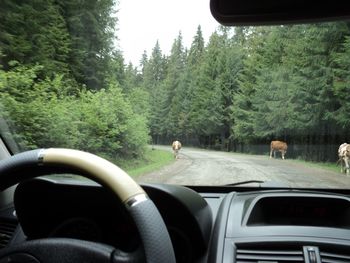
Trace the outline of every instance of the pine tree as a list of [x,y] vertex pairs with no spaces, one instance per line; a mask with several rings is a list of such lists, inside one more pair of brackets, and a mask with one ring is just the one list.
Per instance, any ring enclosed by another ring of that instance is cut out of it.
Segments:
[[43,1],[45,0],[11,1],[2,1],[0,16],[1,23],[0,28],[0,44],[3,55],[1,63],[6,71],[10,68],[9,62],[13,60],[17,61],[23,64],[30,65],[40,64],[45,68],[43,77],[51,77],[55,74],[63,73],[68,74],[68,57],[71,44],[67,28],[66,22],[60,13],[60,10],[53,0]]

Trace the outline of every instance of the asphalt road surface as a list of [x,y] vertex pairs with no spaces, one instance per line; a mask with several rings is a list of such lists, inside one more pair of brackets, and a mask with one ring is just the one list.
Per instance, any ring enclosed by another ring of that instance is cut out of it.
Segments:
[[[179,158],[173,163],[157,171],[137,177],[137,182],[156,182],[187,185],[223,185],[250,180],[260,180],[266,182],[266,186],[280,186],[302,188],[350,188],[350,177],[340,173],[340,167],[338,173],[324,169],[311,167],[288,159],[284,160],[278,159],[270,159],[269,156],[257,155],[251,155],[212,151],[183,147],[180,151]],[[157,148],[171,151],[171,147],[161,146],[157,146]],[[246,186],[258,186],[258,183],[251,183]]]

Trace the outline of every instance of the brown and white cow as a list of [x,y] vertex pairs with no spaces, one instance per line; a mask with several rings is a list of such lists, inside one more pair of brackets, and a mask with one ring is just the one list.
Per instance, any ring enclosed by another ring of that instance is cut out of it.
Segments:
[[174,158],[178,159],[179,150],[180,150],[182,146],[180,142],[176,140],[177,141],[173,141],[172,146],[172,148],[174,152]]
[[350,174],[349,168],[350,154],[350,144],[346,143],[344,143],[340,145],[338,151],[339,160],[341,168],[341,173],[346,172],[347,176],[348,175]]
[[274,154],[274,158],[276,158],[276,151],[277,151],[281,152],[282,158],[283,159],[285,159],[285,155],[288,147],[286,142],[280,141],[271,141],[270,148],[270,158],[272,158],[272,154]]

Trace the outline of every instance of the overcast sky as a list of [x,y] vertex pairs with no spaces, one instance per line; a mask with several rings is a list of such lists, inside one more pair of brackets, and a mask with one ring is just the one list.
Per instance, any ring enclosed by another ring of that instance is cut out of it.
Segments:
[[118,14],[117,15],[119,20],[118,27],[119,47],[123,52],[125,63],[133,62],[134,66],[138,66],[144,49],[149,56],[158,39],[163,53],[168,55],[173,42],[180,30],[182,33],[184,45],[189,48],[197,29],[198,25],[201,25],[205,41],[207,41],[212,32],[214,32],[219,24],[212,18],[209,7],[209,0],[119,0]]

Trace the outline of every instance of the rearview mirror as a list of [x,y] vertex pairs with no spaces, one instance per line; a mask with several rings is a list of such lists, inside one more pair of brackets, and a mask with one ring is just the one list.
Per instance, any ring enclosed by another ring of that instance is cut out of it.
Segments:
[[210,0],[210,6],[212,14],[217,21],[224,25],[238,26],[245,25],[266,25],[279,24],[302,23],[328,21],[348,19],[350,18],[350,1],[338,0],[312,1],[314,0],[230,0]]

